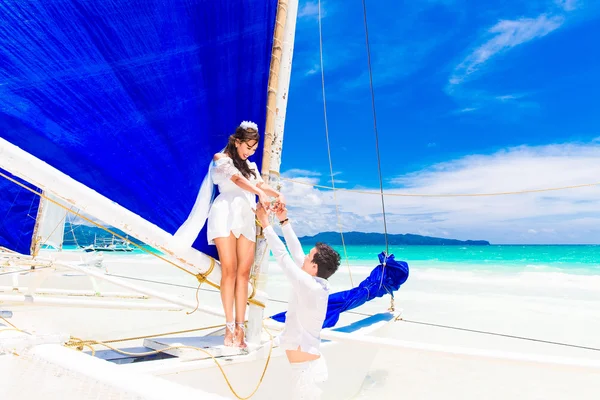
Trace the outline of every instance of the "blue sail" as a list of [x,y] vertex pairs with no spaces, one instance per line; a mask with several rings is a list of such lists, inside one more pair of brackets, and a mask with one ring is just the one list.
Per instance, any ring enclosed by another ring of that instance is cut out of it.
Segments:
[[[0,1],[0,136],[50,165],[170,233],[175,233],[189,215],[213,154],[224,147],[228,137],[243,120],[252,120],[264,131],[269,70],[277,0],[246,0],[226,1],[204,0],[48,0]],[[207,244],[205,227],[193,246],[207,254],[216,255],[215,247]],[[260,150],[252,159],[260,166],[262,157]]]
[[[33,233],[40,201],[39,196],[9,180],[0,177],[0,246],[22,254],[31,254],[31,248]],[[0,172],[25,185],[39,192],[39,189],[25,182],[6,171],[0,168]]]
[[[327,328],[335,326],[341,313],[356,308],[373,299],[379,297],[389,294],[393,295],[408,278],[409,274],[409,265],[404,261],[396,261],[393,254],[386,258],[384,252],[378,255],[380,264],[374,268],[369,276],[356,287],[352,289],[335,293],[329,296],[327,312],[323,328]],[[286,311],[270,317],[278,322],[285,322]]]

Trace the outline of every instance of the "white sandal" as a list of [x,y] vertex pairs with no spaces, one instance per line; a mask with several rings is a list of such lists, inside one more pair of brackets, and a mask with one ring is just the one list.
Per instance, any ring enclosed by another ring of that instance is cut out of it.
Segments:
[[[247,347],[246,338],[246,334],[245,323],[243,322],[236,322],[236,326],[240,328],[242,330],[243,334],[243,340],[238,344],[240,345],[236,346],[242,349],[246,349]],[[234,340],[237,339],[237,335],[235,335]]]
[[236,326],[234,322],[226,322],[226,330],[228,330],[230,331],[232,335],[231,339],[231,343],[226,343],[224,337],[224,345],[229,347],[233,347],[236,338],[235,331],[235,326]]

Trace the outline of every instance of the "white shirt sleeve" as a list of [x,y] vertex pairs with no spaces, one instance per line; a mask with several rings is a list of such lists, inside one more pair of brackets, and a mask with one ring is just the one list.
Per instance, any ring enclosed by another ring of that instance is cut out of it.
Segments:
[[231,158],[227,157],[223,157],[213,162],[214,162],[214,166],[211,171],[212,179],[215,184],[220,184],[226,181],[231,179],[234,175],[241,175],[240,171],[235,167]]
[[289,221],[282,227],[282,231],[285,239],[286,244],[290,251],[292,257],[294,261],[298,267],[302,267],[306,256],[305,255],[300,242],[292,228]]
[[287,251],[286,247],[277,235],[270,224],[263,232],[271,250],[277,261],[277,263],[282,269],[285,274],[294,288],[298,290],[309,291],[319,290],[322,288],[317,281],[310,275],[298,267],[294,262]]

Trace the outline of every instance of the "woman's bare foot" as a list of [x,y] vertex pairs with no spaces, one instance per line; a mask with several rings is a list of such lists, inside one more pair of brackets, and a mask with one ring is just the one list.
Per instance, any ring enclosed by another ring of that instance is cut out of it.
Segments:
[[232,322],[227,322],[226,325],[225,333],[224,338],[224,345],[230,347],[234,345],[235,335],[236,325]]
[[247,345],[245,341],[245,327],[243,322],[236,322],[235,333],[235,335],[233,343],[234,346],[242,349],[246,349]]

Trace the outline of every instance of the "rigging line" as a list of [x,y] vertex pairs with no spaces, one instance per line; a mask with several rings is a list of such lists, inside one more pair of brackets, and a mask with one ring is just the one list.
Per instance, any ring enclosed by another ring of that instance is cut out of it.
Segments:
[[[389,253],[389,244],[387,228],[387,224],[383,186],[383,182],[379,146],[379,138],[378,134],[376,110],[375,98],[372,69],[370,45],[369,41],[368,24],[367,17],[366,0],[362,0],[363,10],[367,56],[368,64],[370,89],[375,139],[378,171],[380,190],[381,203],[382,207],[382,214],[384,229],[385,249],[385,257],[383,261],[383,270],[380,281],[379,288],[382,288],[387,259]],[[394,294],[386,287],[386,291],[391,297],[391,302],[390,309],[394,309]]]
[[32,216],[31,213],[32,210],[35,202],[35,197],[33,197],[31,202],[30,205],[27,215],[28,216],[34,219],[36,218]]
[[[211,273],[194,273],[172,261],[150,250],[145,247],[134,242],[127,238],[122,236],[80,213],[74,211],[70,211],[75,215],[103,230],[129,243],[138,248],[142,251],[151,255],[175,267],[180,270],[189,274],[215,288],[220,289],[221,286],[211,281],[206,277]],[[56,201],[46,196],[42,193],[39,193],[5,174],[0,171],[0,176],[16,184],[58,206],[69,211],[67,207]],[[254,299],[249,299],[250,302],[257,305],[262,306],[261,303]],[[212,267],[216,261],[214,258],[210,257]],[[180,260],[187,264],[189,264],[184,260]]]
[[42,269],[50,268],[52,267],[47,266],[43,266],[41,267],[37,267],[34,269],[22,269],[8,272],[0,273],[0,276],[15,274],[20,273],[32,273]]
[[[468,197],[486,197],[525,194],[536,193],[574,189],[596,186],[600,186],[600,182],[594,182],[596,183],[591,183],[559,187],[536,189],[528,189],[515,191],[480,193],[439,194],[406,193],[384,193],[383,196],[394,197]],[[380,195],[380,192],[364,190],[358,190],[313,184],[308,182],[282,177],[281,180],[293,183],[309,186],[316,188],[362,194],[371,195]]]
[[566,343],[533,338],[519,336],[487,331],[483,331],[465,328],[450,326],[419,321],[407,320],[400,317],[399,321],[403,321],[409,323],[424,325],[443,328],[463,331],[490,335],[510,338],[530,341],[542,343],[582,349],[594,351],[600,351],[600,348],[597,348],[585,346]]
[[15,196],[13,201],[11,205],[7,211],[1,223],[2,227],[4,225],[4,221],[8,219],[8,216],[12,210],[12,209],[14,206],[21,191],[19,189],[19,191]]
[[371,56],[368,30],[367,15],[366,0],[362,0],[365,32],[367,54],[371,96],[372,109],[374,126],[378,167],[380,190],[384,228],[386,248],[386,255],[389,254],[389,246],[387,230],[387,226],[383,188],[383,182],[380,157],[379,144],[379,139],[377,125],[375,98],[371,60]]
[[[69,213],[73,212],[73,206],[68,209],[70,210],[66,210],[65,216],[61,219],[48,236],[42,243],[39,243],[40,246],[44,245],[48,244],[47,243],[54,234],[58,228],[62,225],[63,231],[63,238],[64,236],[64,223],[66,222],[67,216]],[[64,238],[63,241],[64,243]],[[61,247],[62,249],[62,244]]]
[[[321,0],[318,0],[318,16],[319,38],[319,46],[320,62],[321,78],[323,105],[325,131],[330,172],[332,188],[335,188],[334,178],[331,153],[328,127],[327,108],[326,102],[325,83],[324,73],[323,52],[322,21],[321,23],[322,16],[321,11]],[[341,221],[336,193],[334,189],[333,194],[337,220],[340,233],[345,258],[352,288],[354,286],[352,274],[349,264],[347,253]]]
[[[0,176],[16,184],[58,206],[68,211],[99,228],[121,239],[130,243],[144,252],[152,255],[181,270],[191,275],[196,276],[194,273],[165,258],[130,240],[118,234],[87,217],[75,211],[71,210],[65,206],[43,194],[44,193],[39,193],[5,174],[0,171]],[[208,281],[211,286],[216,285]]]
[[[426,322],[421,321],[417,321],[399,318],[398,321],[429,326],[456,330],[489,335],[498,336],[522,340],[526,340],[555,345],[577,348],[594,351],[600,351],[600,348],[591,347],[560,342],[550,341],[540,339],[524,337],[493,332],[476,330],[472,329]],[[197,290],[197,287],[150,280],[139,278],[110,274],[106,275],[141,281],[185,288]],[[349,310],[344,313],[372,318],[373,314],[372,314]],[[289,301],[270,298],[268,300],[276,303],[287,304]],[[203,288],[199,290],[210,292],[217,293],[219,292],[213,289]]]
[[73,221],[70,213],[67,213],[68,219],[68,221],[73,239],[74,242],[78,249],[80,247],[77,240],[73,226]]
[[[189,289],[198,290],[198,286],[193,286],[160,281],[151,280],[147,279],[134,277],[115,274],[106,274],[107,276],[111,276],[116,277],[138,281],[157,284],[162,285],[184,288]],[[358,315],[368,317],[374,316],[371,314],[348,310],[345,313],[354,315]],[[287,304],[290,303],[286,300],[277,299],[268,297],[268,301],[276,303]],[[200,288],[200,292],[201,291],[212,293],[219,293],[221,292],[215,289],[205,288]]]

